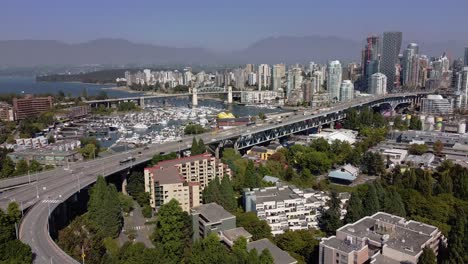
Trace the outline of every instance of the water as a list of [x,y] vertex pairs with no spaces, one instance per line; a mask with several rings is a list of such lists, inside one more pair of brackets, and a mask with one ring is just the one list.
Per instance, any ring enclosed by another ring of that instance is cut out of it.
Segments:
[[[20,94],[24,92],[26,94],[43,94],[47,93],[52,94],[56,94],[60,91],[63,91],[65,95],[70,94],[73,98],[81,95],[85,88],[87,91],[88,95],[97,95],[105,88],[113,87],[116,85],[100,85],[79,83],[57,82],[36,82],[34,77],[6,77],[0,76],[0,93],[9,93]],[[118,98],[136,96],[139,94],[135,93],[128,93],[128,92],[105,89],[105,91],[109,97],[113,97]]]
[[[57,94],[59,91],[63,91],[66,95],[70,94],[73,98],[81,95],[85,88],[87,91],[88,95],[98,95],[101,91],[105,91],[109,97],[119,98],[139,96],[139,93],[130,93],[122,91],[103,89],[115,86],[116,85],[99,85],[79,83],[59,82],[36,82],[34,77],[6,77],[0,76],[0,94],[4,93],[27,94],[46,94],[44,93]],[[228,111],[239,117],[249,116],[256,116],[261,112],[265,113],[282,112],[282,109],[268,109],[249,106],[227,105],[219,100],[204,99],[199,98],[199,105],[217,108],[221,111]],[[177,98],[173,98],[155,99],[145,101],[148,104],[153,104],[163,106],[189,106],[192,100],[188,97]]]

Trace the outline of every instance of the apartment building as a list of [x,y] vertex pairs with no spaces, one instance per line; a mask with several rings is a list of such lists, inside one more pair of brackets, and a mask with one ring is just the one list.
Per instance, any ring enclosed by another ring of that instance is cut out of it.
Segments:
[[15,121],[13,108],[10,104],[4,102],[0,102],[0,120],[5,121]]
[[13,107],[16,120],[27,119],[25,118],[37,116],[51,109],[53,105],[53,99],[51,96],[45,97],[34,97],[31,95],[27,95],[23,98],[13,98]]
[[273,235],[281,234],[288,230],[298,230],[318,227],[318,219],[320,215],[321,208],[325,206],[329,197],[327,193],[308,189],[302,190],[294,186],[280,185],[275,187],[257,188],[250,190],[248,189],[244,190],[244,195],[243,199],[244,207],[247,212],[255,212],[258,218],[264,220],[270,225]]
[[231,177],[231,172],[227,165],[224,164],[208,153],[177,159],[159,162],[158,165],[144,170],[145,184],[145,191],[150,193],[150,206],[156,209],[168,202],[173,198],[179,201],[183,210],[189,212],[191,208],[200,205],[202,200],[201,193],[208,183],[217,177],[221,179],[223,176]]
[[220,234],[222,231],[234,229],[236,228],[236,217],[227,211],[221,206],[216,203],[211,203],[207,204],[203,204],[193,208],[191,210],[193,229],[193,240],[197,240],[201,238],[205,238],[211,233]]
[[431,248],[437,256],[440,243],[446,243],[446,239],[438,228],[433,226],[411,220],[408,221],[401,217],[381,212],[379,212],[373,215],[363,218],[354,223],[348,224],[338,229],[335,236],[323,239],[320,244],[319,259],[319,264],[324,264],[335,263],[339,264],[350,263],[356,264],[369,263],[412,263],[416,264],[420,255],[425,247]]

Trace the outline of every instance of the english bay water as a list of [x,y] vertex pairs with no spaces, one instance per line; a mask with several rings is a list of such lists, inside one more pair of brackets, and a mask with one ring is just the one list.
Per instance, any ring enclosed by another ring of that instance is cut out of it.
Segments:
[[[108,88],[116,85],[99,85],[79,83],[51,82],[36,82],[34,77],[1,77],[0,79],[0,93],[11,93],[20,94],[24,92],[26,94],[46,94],[44,93],[56,94],[60,91],[62,91],[67,95],[69,94],[74,97],[80,96],[86,88],[88,95],[98,95],[103,89],[101,88]],[[107,96],[119,98],[139,95],[125,92],[106,89]]]

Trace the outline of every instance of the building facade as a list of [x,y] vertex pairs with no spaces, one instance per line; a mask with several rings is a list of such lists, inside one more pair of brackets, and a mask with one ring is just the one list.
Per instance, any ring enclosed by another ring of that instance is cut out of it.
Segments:
[[418,86],[419,70],[419,48],[418,44],[414,43],[410,43],[405,50],[403,55],[402,72],[402,82],[404,86],[413,88]]
[[51,96],[45,97],[34,97],[31,95],[27,95],[23,98],[13,98],[13,107],[16,121],[17,120],[27,119],[25,118],[37,116],[51,109],[53,105],[53,100]]
[[372,263],[409,263],[416,264],[425,247],[429,247],[437,256],[440,243],[446,243],[446,239],[437,227],[418,222],[411,220],[408,221],[401,217],[381,212],[379,212],[373,215],[365,217],[354,223],[348,224],[338,229],[335,236],[323,239],[320,243],[319,256],[319,264],[340,263],[351,263],[355,264]]
[[374,73],[370,78],[370,80],[369,93],[375,95],[383,95],[387,94],[387,78],[384,74],[380,73]]
[[282,83],[285,76],[286,71],[285,64],[277,64],[273,65],[273,74],[272,79],[273,91],[277,91],[276,92],[280,91],[281,88],[282,90]]
[[428,95],[427,98],[423,98],[421,101],[421,113],[435,115],[451,115],[453,112],[453,108],[451,102],[447,99],[444,98],[440,95]]
[[0,102],[0,120],[5,121],[14,121],[15,119],[13,106],[9,104],[4,102]]
[[340,101],[348,101],[353,99],[354,97],[354,86],[351,80],[343,80],[340,87]]
[[396,72],[395,67],[398,62],[398,58],[401,47],[402,41],[402,32],[384,32],[383,37],[382,53],[380,63],[380,70],[387,78],[387,92],[395,88],[396,76]]
[[211,233],[219,234],[223,231],[230,230],[236,228],[236,217],[227,211],[221,206],[216,203],[211,203],[207,204],[202,204],[198,206],[191,209],[193,237],[194,241],[205,238]]
[[340,88],[342,81],[342,68],[340,62],[336,60],[337,61],[331,61],[328,63],[327,74],[327,88],[329,95],[330,100],[335,101],[339,100],[340,96]]
[[259,91],[263,90],[267,90],[270,88],[271,80],[271,70],[269,65],[267,64],[260,64],[258,68],[258,83],[257,81]]
[[201,194],[203,190],[211,181],[217,177],[220,179],[223,177],[231,177],[231,172],[227,165],[223,164],[209,153],[202,154],[178,159],[159,162],[156,166],[149,168],[145,168],[144,172],[145,182],[145,191],[150,194],[150,203],[151,207],[156,209],[173,199],[178,200],[183,210],[189,212],[190,208],[197,206],[202,203],[202,199]]
[[249,189],[244,190],[243,201],[246,212],[255,212],[258,218],[266,221],[270,227],[273,235],[281,234],[288,230],[298,230],[307,229],[312,227],[317,228],[318,224],[318,218],[320,214],[319,208],[325,206],[326,202],[329,198],[327,194],[323,192],[310,190],[304,191],[294,186],[289,186],[285,185],[283,186]]

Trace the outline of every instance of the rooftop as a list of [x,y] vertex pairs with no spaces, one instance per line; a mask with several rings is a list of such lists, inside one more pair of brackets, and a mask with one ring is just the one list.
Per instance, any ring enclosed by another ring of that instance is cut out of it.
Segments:
[[172,184],[183,183],[184,181],[183,177],[180,174],[178,168],[174,166],[168,167],[167,168],[158,166],[154,166],[154,167],[144,169],[147,170],[153,174],[153,180],[161,185],[166,184]]
[[[414,221],[407,221],[401,217],[381,212],[379,212],[371,216],[363,218],[354,223],[346,225],[336,231],[346,234],[362,238],[366,237],[370,240],[379,243],[386,239],[386,246],[393,249],[404,253],[410,255],[416,256],[422,249],[424,244],[430,239],[433,232],[437,230],[436,227]],[[335,244],[339,247],[342,247],[342,245]],[[339,243],[331,241],[330,243]],[[342,241],[346,244],[347,242]],[[334,244],[329,246],[334,246]]]
[[248,250],[256,249],[259,255],[264,249],[268,249],[272,256],[275,264],[284,264],[297,263],[297,260],[290,256],[287,252],[282,250],[275,245],[266,238],[251,242],[247,245]]
[[223,220],[231,218],[235,218],[236,217],[227,211],[221,206],[216,203],[210,203],[208,204],[204,204],[197,207],[192,208],[192,214],[198,214],[203,215],[204,219],[205,218],[211,223],[221,222]]
[[225,230],[221,231],[226,238],[231,241],[236,241],[238,238],[243,237],[247,239],[249,239],[253,236],[242,227],[238,227],[233,229]]

